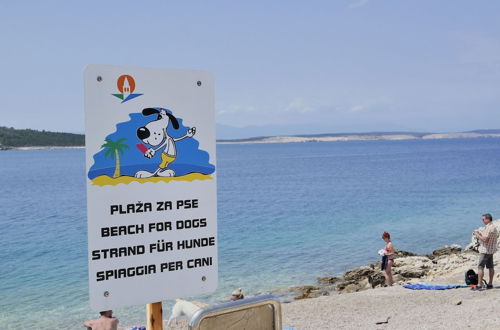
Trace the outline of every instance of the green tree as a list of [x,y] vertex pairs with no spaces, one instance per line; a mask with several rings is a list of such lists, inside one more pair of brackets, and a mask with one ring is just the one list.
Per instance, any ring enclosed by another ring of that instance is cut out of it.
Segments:
[[112,141],[111,139],[107,138],[105,139],[106,143],[101,146],[101,148],[107,148],[106,152],[105,153],[105,157],[111,156],[110,157],[116,160],[116,164],[115,169],[113,176],[113,178],[116,178],[120,176],[120,161],[119,154],[124,154],[123,148],[124,149],[129,149],[131,148],[127,145],[122,143],[126,140],[126,138],[122,138],[116,141]]

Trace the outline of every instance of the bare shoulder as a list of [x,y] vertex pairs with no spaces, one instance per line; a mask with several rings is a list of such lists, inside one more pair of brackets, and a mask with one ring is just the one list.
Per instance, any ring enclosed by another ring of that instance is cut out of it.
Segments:
[[96,320],[87,320],[89,321],[85,321],[84,324],[85,327],[92,327],[94,325],[95,321]]

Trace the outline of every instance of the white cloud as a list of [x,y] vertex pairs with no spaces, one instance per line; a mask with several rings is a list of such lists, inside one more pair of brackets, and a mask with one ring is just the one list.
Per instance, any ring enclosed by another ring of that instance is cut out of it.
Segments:
[[362,111],[368,109],[368,106],[364,105],[354,105],[356,106],[352,106],[350,109],[351,112],[357,112]]
[[368,101],[358,104],[351,105],[348,109],[349,112],[353,112],[353,113],[370,111],[377,110],[377,108],[385,108],[389,107],[392,103],[389,99],[385,98],[379,98],[372,100]]
[[286,113],[287,112],[304,113],[312,112],[316,110],[311,106],[306,104],[302,98],[296,98],[290,102],[285,108]]

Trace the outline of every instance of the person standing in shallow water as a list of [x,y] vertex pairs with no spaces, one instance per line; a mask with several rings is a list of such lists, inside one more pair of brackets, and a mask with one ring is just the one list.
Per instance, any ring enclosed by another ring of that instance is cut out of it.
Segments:
[[394,257],[395,253],[393,245],[390,235],[387,231],[382,234],[382,239],[386,242],[386,246],[384,248],[384,254],[382,258],[382,264],[381,268],[384,272],[385,280],[385,286],[393,286],[392,271],[392,267],[394,263]]

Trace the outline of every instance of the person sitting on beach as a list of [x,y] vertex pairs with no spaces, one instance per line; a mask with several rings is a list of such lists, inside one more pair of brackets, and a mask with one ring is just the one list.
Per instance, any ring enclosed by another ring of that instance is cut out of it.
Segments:
[[393,286],[392,271],[392,267],[394,263],[394,258],[395,252],[391,238],[389,232],[384,232],[382,235],[382,239],[387,243],[383,250],[382,263],[381,268],[384,272],[385,280],[385,286]]
[[230,299],[231,301],[235,301],[239,300],[244,299],[244,295],[242,289],[243,288],[238,288],[237,290],[233,291],[231,296]]
[[484,269],[485,267],[489,269],[489,282],[485,288],[489,289],[493,288],[494,265],[493,264],[493,255],[497,250],[497,242],[498,232],[495,226],[492,222],[492,218],[491,214],[487,213],[482,216],[482,220],[485,226],[479,230],[473,233],[479,240],[479,248],[478,250],[480,254],[478,266],[478,285],[472,289],[481,290],[482,288],[482,284],[484,276]]
[[100,312],[101,316],[97,319],[95,320],[91,320],[84,322],[84,326],[89,330],[117,330],[117,328],[119,321],[118,319],[112,316],[112,310],[107,310],[109,311],[104,311]]

